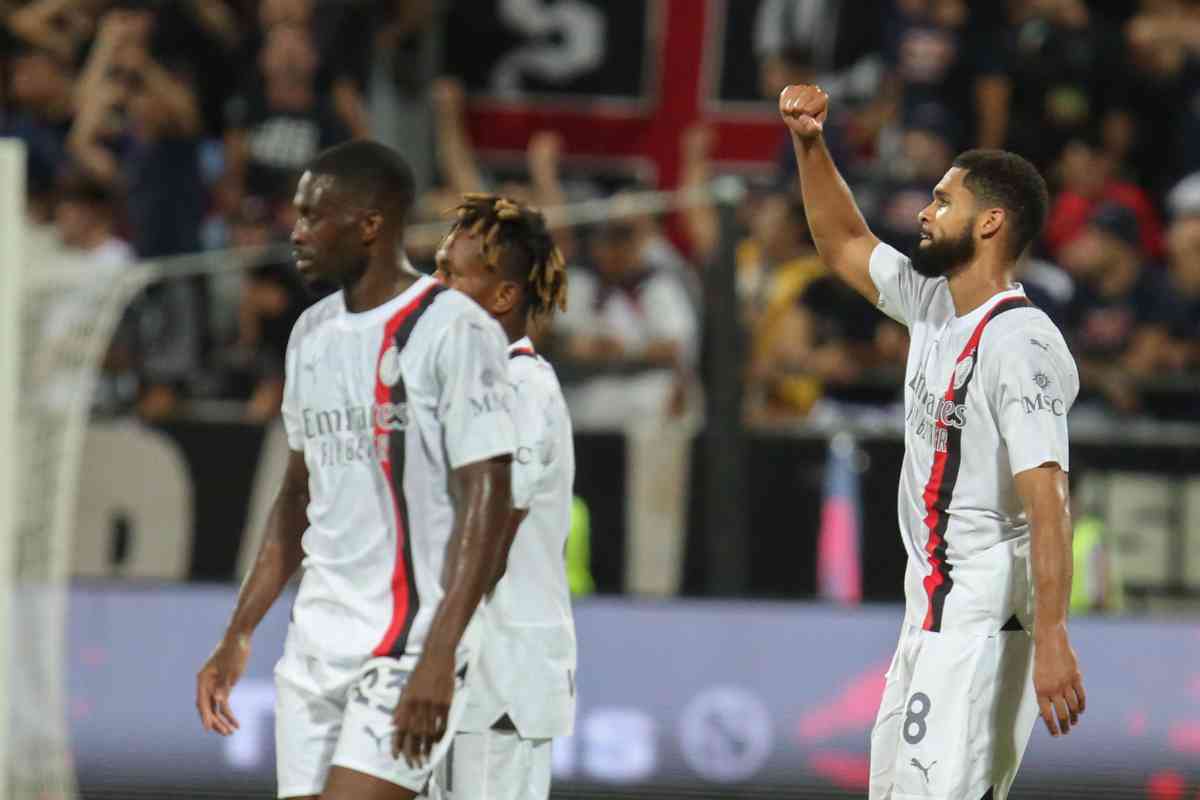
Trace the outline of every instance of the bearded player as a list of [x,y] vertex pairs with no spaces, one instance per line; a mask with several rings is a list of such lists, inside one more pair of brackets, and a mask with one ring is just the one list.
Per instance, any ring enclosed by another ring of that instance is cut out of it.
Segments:
[[514,509],[509,531],[506,571],[487,602],[488,629],[469,702],[451,753],[435,777],[442,796],[448,800],[546,800],[550,790],[552,738],[571,734],[574,716],[575,634],[563,554],[570,524],[574,469],[572,431],[565,401],[553,368],[537,354],[526,330],[565,306],[567,273],[541,214],[504,197],[468,194],[457,210],[456,222],[436,255],[439,279],[471,297],[499,322],[508,337],[509,378],[514,387],[513,415],[518,439],[512,478]]
[[375,143],[356,140],[320,153],[300,179],[294,200],[298,216],[292,237],[299,272],[309,281],[334,284],[342,289],[309,308],[296,323],[287,350],[283,419],[292,455],[255,565],[244,583],[226,633],[198,675],[197,706],[205,728],[229,736],[239,725],[229,706],[229,693],[245,668],[252,633],[302,562],[304,569],[282,658],[275,669],[278,797],[336,800],[408,800],[426,789],[434,766],[444,757],[464,709],[482,634],[475,610],[494,577],[511,509],[511,459],[516,447],[504,333],[472,300],[415,271],[403,256],[403,231],[414,197],[412,171],[396,153]]
[[1041,232],[1048,203],[1046,185],[1033,166],[1015,154],[999,151],[964,152],[934,188],[931,203],[920,213],[921,239],[909,258],[877,240],[867,227],[821,136],[829,99],[817,86],[788,86],[780,95],[780,113],[791,132],[811,234],[825,263],[870,302],[909,329],[911,343],[906,370],[905,454],[899,488],[899,524],[908,559],[905,581],[906,615],[871,740],[870,798],[944,798],[948,800],[1001,800],[1007,796],[1039,711],[1051,735],[1067,734],[1085,708],[1082,677],[1066,631],[1072,560],[1067,478],[1069,455],[1066,415],[1078,391],[1077,369],[1059,330],[1012,279],[1017,261]]

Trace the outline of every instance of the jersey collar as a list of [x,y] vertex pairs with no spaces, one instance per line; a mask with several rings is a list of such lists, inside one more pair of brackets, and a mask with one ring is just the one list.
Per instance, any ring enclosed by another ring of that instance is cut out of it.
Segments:
[[529,336],[525,336],[509,345],[508,350],[509,355],[526,353],[530,355],[536,355],[536,351]]

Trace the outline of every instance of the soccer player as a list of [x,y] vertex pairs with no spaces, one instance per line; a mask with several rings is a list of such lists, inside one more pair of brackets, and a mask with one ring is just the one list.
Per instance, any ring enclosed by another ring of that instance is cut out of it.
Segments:
[[564,554],[570,524],[574,470],[572,430],[564,397],[552,367],[535,352],[526,327],[565,306],[566,276],[563,261],[539,213],[501,196],[468,194],[457,210],[457,219],[436,256],[438,275],[446,284],[469,295],[498,320],[509,338],[509,378],[515,389],[513,413],[518,438],[512,478],[514,505],[505,573],[487,604],[488,630],[466,713],[448,757],[435,778],[444,799],[543,800],[550,794],[552,738],[571,734],[575,708],[575,638]]
[[780,94],[779,110],[791,133],[812,237],[827,266],[876,306],[909,329],[911,343],[907,364],[905,453],[899,487],[899,524],[907,554],[905,621],[886,684],[871,743],[870,798],[1002,799],[1007,796],[1039,711],[1051,735],[1067,734],[1086,706],[1081,674],[1066,631],[1072,560],[1067,478],[1069,452],[1066,416],[1078,391],[1078,372],[1060,332],[1012,280],[1015,264],[1041,231],[1048,203],[1045,183],[1032,165],[1015,154],[998,151],[964,152],[934,188],[930,204],[919,213],[921,239],[909,258],[877,240],[867,227],[821,136],[829,99],[817,86],[789,86]]
[[229,707],[229,692],[245,668],[252,632],[302,562],[304,569],[283,654],[275,670],[278,796],[346,800],[408,800],[426,788],[433,768],[447,752],[463,710],[482,631],[476,608],[494,576],[511,508],[511,459],[516,450],[504,333],[470,298],[414,271],[402,254],[403,232],[415,189],[410,168],[396,153],[376,143],[356,140],[320,153],[300,179],[294,201],[299,216],[291,236],[299,272],[308,280],[334,283],[342,289],[314,305],[296,322],[287,351],[283,419],[292,452],[257,561],[244,584],[225,635],[198,675],[197,704],[204,728],[229,736],[239,725]]

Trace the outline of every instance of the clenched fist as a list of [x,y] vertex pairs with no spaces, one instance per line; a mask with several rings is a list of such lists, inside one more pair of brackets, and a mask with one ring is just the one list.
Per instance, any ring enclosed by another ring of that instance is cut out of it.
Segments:
[[782,118],[789,129],[802,140],[812,140],[821,134],[828,111],[828,95],[818,87],[809,85],[788,85],[780,94],[779,107]]

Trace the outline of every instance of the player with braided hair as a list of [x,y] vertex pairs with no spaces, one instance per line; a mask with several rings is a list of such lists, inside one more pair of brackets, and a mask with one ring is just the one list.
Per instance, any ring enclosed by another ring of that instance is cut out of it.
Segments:
[[[443,260],[439,251],[438,268],[446,282],[471,296],[504,325],[507,318],[512,317],[513,328],[506,327],[511,339],[524,337],[527,323],[540,320],[558,310],[566,309],[566,271],[564,261],[549,232],[542,214],[507,197],[487,194],[467,194],[456,210],[457,218],[443,246],[447,268],[453,269],[461,259],[454,258],[453,247],[469,251],[479,250],[479,270],[467,269],[467,273],[446,275],[443,270]],[[519,291],[521,300],[510,306],[518,298],[508,293]],[[487,283],[488,291],[479,288]]]
[[506,539],[507,558],[499,558],[494,590],[486,607],[487,629],[467,707],[453,744],[452,756],[439,767],[431,793],[448,799],[489,797],[495,800],[544,800],[549,796],[552,738],[571,734],[575,709],[575,635],[563,554],[570,523],[574,465],[572,430],[564,397],[552,367],[537,354],[526,331],[565,306],[567,271],[540,212],[499,195],[468,194],[457,208],[457,218],[437,254],[437,275],[444,283],[470,296],[501,325],[509,340],[508,377],[514,388],[512,413],[518,441],[512,468],[513,508]]

